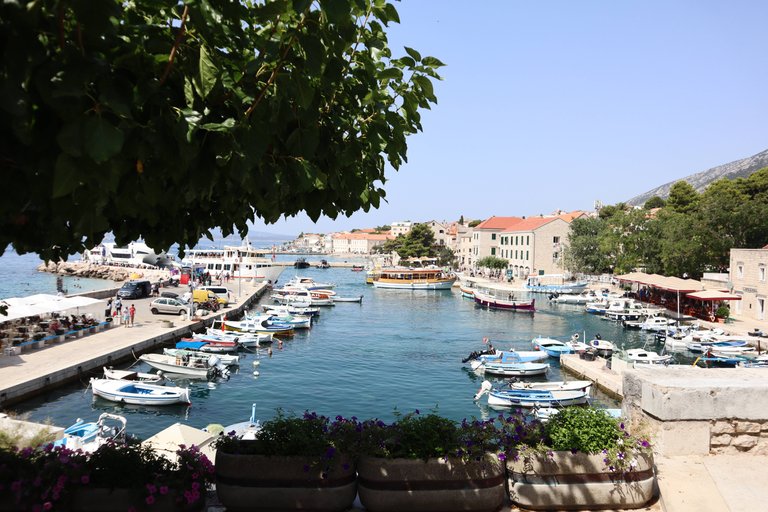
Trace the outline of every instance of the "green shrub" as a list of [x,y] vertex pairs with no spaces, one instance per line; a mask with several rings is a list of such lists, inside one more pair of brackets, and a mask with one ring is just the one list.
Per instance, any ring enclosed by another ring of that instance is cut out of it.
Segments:
[[562,410],[551,418],[544,428],[547,444],[554,450],[572,450],[588,453],[597,453],[616,445],[617,440],[624,436],[617,420],[609,416],[605,411],[589,407],[570,407]]

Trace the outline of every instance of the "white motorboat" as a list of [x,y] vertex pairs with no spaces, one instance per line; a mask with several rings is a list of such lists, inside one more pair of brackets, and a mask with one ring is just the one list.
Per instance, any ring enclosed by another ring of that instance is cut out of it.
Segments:
[[262,322],[269,326],[280,324],[288,325],[296,329],[307,329],[311,328],[312,316],[283,314],[279,315],[261,314],[246,314],[245,321]]
[[603,357],[609,357],[612,355],[616,348],[614,343],[610,341],[600,338],[598,333],[592,340],[584,342],[589,346],[597,351],[597,354]]
[[294,315],[317,316],[321,310],[317,307],[302,307],[290,304],[286,305],[270,305],[263,305],[264,312],[269,314],[280,313],[284,313]]
[[589,302],[595,302],[598,298],[597,294],[592,290],[584,290],[583,292],[575,294],[569,293],[565,293],[561,294],[555,293],[549,296],[550,301],[559,304],[566,304],[585,305]]
[[129,370],[120,370],[109,367],[104,367],[103,370],[105,379],[119,380],[130,380],[151,383],[160,383],[165,379],[162,373],[156,373],[158,374],[140,372]]
[[286,282],[285,286],[282,288],[304,288],[308,290],[331,289],[335,287],[335,283],[324,283],[315,281],[314,279],[310,277],[294,276]]
[[248,440],[254,440],[256,435],[261,429],[260,421],[255,418],[256,404],[253,404],[251,415],[248,421],[232,424],[224,427],[223,432],[224,435],[233,435],[239,439]]
[[110,442],[121,443],[125,442],[127,420],[123,416],[107,413],[102,413],[96,422],[86,422],[79,417],[74,424],[64,430],[62,438],[55,441],[53,446],[61,446],[71,450],[81,450],[89,453],[94,451],[104,444]]
[[343,297],[333,296],[332,298],[333,302],[338,303],[338,302],[355,303],[362,303],[363,298],[363,294],[359,296],[355,297]]
[[191,403],[189,388],[184,388],[172,386],[166,386],[130,381],[92,378],[90,382],[93,394],[108,400],[115,402],[137,405],[148,405],[153,406]]
[[531,361],[527,362],[507,363],[472,361],[471,365],[472,369],[492,375],[507,376],[524,376],[541,375],[546,373],[550,366],[548,363],[535,362]]
[[656,352],[648,351],[644,349],[630,349],[626,351],[628,360],[633,363],[652,364],[659,364],[664,365],[669,364],[673,356],[668,354],[664,355],[660,355]]
[[[163,351],[164,355],[172,356],[174,358],[186,356],[190,358],[196,358],[206,363],[210,358],[212,354],[199,351],[175,348],[164,348]],[[240,356],[231,354],[217,354],[216,356],[220,361],[223,364],[230,366],[239,365]]]
[[221,361],[218,355],[212,354],[205,360],[185,355],[172,356],[163,354],[147,353],[149,354],[143,354],[138,358],[152,367],[167,373],[185,375],[202,378],[212,379],[218,376],[227,376],[230,372]]
[[639,325],[640,330],[651,331],[656,332],[665,331],[675,324],[675,320],[666,317],[660,316],[651,316],[644,319],[646,320]]
[[206,334],[216,336],[236,342],[243,347],[256,347],[261,345],[265,345],[273,343],[273,334],[268,332],[254,333],[249,333],[224,329],[225,325],[222,321],[215,320],[212,325],[206,329]]

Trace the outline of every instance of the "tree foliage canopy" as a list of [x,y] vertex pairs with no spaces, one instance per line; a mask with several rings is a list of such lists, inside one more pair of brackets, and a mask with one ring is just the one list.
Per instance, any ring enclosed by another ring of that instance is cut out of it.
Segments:
[[384,197],[385,163],[397,170],[406,159],[406,137],[422,129],[420,113],[436,101],[432,86],[442,62],[408,47],[398,58],[389,50],[385,28],[400,19],[394,7],[382,0],[273,0],[266,2],[219,0],[162,1],[158,0],[19,0],[0,2],[0,166],[10,187],[0,205],[0,249],[12,244],[19,253],[34,251],[46,258],[65,257],[97,244],[111,230],[119,244],[140,238],[159,250],[175,243],[190,246],[219,226],[224,235],[247,232],[247,222],[257,217],[268,223],[305,211],[313,220],[323,215],[333,218],[378,206]]
[[404,235],[398,235],[394,240],[389,240],[377,248],[377,252],[386,253],[396,252],[402,258],[438,257],[438,248],[435,243],[434,234],[429,226],[423,223],[418,223],[413,225],[410,231]]
[[731,248],[762,248],[768,241],[768,168],[764,168],[748,177],[729,180],[724,178],[713,183],[700,195],[686,181],[673,184],[669,199],[654,216],[648,209],[629,209],[621,204],[602,209],[598,218],[575,219],[572,223],[568,244],[564,256],[566,268],[574,272],[602,273],[609,272],[624,273],[640,268],[652,273],[681,276],[685,274],[696,277],[707,271],[721,271],[728,268]]
[[480,259],[476,262],[476,265],[481,268],[498,269],[498,270],[505,269],[508,265],[508,260],[494,256],[487,256]]

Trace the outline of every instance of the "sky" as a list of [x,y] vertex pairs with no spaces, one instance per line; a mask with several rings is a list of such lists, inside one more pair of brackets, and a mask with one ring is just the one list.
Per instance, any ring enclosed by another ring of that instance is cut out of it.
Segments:
[[593,210],[595,200],[614,205],[668,182],[767,150],[765,114],[768,109],[768,67],[766,63],[768,4],[765,0],[527,0],[406,0],[394,3],[402,21],[387,30],[391,50],[399,57],[405,45],[445,62],[434,90],[439,102],[422,115],[423,131],[408,138],[408,163],[387,173],[387,201],[378,209],[332,220],[322,217],[316,224],[303,214],[269,226],[256,222],[254,231],[294,235],[304,232],[324,233],[385,225],[397,221],[483,219],[493,216],[531,216],[561,210]]

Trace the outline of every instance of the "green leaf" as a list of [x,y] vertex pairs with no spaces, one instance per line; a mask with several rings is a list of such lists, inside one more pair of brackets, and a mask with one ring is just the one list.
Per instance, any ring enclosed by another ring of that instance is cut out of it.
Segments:
[[406,53],[410,56],[417,62],[422,61],[420,53],[415,50],[411,48],[406,46],[405,48],[404,46]]
[[63,154],[56,160],[54,175],[52,194],[53,199],[64,197],[69,195],[79,186],[82,175],[78,166],[70,156]]
[[124,140],[124,136],[122,131],[105,120],[102,117],[94,116],[89,118],[85,123],[84,136],[84,142],[88,155],[97,163],[103,163],[118,154],[122,148]]
[[199,79],[200,93],[203,99],[207,98],[208,95],[216,84],[218,74],[218,70],[213,62],[209,53],[204,45],[200,47],[199,64]]
[[225,132],[230,130],[235,124],[234,118],[229,118],[221,123],[207,123],[200,125],[200,128],[205,130],[219,132]]
[[321,8],[326,15],[329,21],[334,24],[339,24],[350,21],[350,4],[349,0],[321,0],[320,3]]
[[398,80],[402,79],[403,75],[402,69],[395,68],[387,68],[380,72],[377,77],[380,80],[387,80],[391,79]]
[[83,139],[82,126],[79,118],[63,126],[57,135],[56,139],[59,146],[64,152],[72,156],[77,157],[82,156]]

